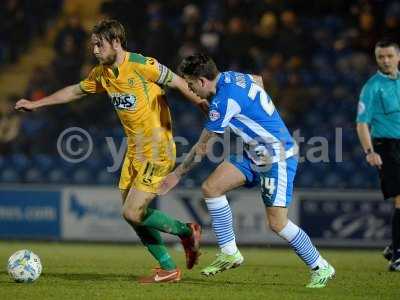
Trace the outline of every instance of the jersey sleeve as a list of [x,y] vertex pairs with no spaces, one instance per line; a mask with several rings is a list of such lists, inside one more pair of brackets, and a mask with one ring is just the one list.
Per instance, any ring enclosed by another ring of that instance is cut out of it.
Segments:
[[357,123],[370,123],[372,118],[373,112],[373,104],[372,106],[374,95],[373,88],[368,83],[363,86],[363,87],[361,91],[359,100],[358,104],[357,115],[357,120],[356,118]]
[[223,133],[225,129],[228,125],[230,121],[236,114],[240,113],[241,109],[238,103],[234,99],[230,98],[226,99],[214,98],[211,103],[209,111],[208,119],[204,127],[209,131],[217,133]]
[[104,90],[103,86],[102,86],[99,78],[98,73],[97,67],[96,67],[92,69],[87,77],[79,83],[81,90],[87,93],[97,93],[104,92]]
[[[142,76],[149,81],[162,85],[168,84],[172,79],[173,74],[171,70],[167,67],[160,63],[154,58],[150,57],[145,57],[141,56],[142,58],[139,63],[139,70]],[[137,57],[136,60],[140,60]]]

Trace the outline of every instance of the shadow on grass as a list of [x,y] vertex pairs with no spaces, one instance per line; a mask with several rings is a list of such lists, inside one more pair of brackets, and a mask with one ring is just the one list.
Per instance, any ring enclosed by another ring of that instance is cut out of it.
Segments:
[[43,279],[58,279],[74,281],[103,281],[107,280],[118,281],[135,281],[140,277],[138,276],[129,274],[107,273],[57,273],[47,272],[42,275]]
[[254,282],[243,280],[244,281],[222,280],[216,280],[215,278],[211,277],[209,278],[200,279],[194,278],[183,278],[180,284],[188,284],[210,286],[219,286],[223,285],[228,286],[242,286],[247,287],[247,288],[252,286],[257,287],[261,286],[270,287],[274,286],[278,287],[282,287],[284,286],[288,287],[290,286],[295,287],[298,285],[282,282],[278,282],[280,283],[274,282]]
[[[81,282],[88,281],[109,281],[137,282],[138,278],[142,276],[131,274],[105,273],[63,273],[47,272],[42,274],[41,279],[44,280],[56,280],[77,281]],[[261,286],[270,287],[294,287],[298,285],[282,282],[273,282],[269,281],[262,282],[258,282],[243,280],[228,280],[218,279],[214,277],[205,278],[200,278],[186,277],[184,276],[179,284],[182,285],[212,286],[219,287],[222,285],[229,286],[242,286],[247,288],[252,286],[257,287]],[[17,284],[11,280],[8,276],[3,276],[0,279],[0,285]],[[0,272],[0,275],[6,274]]]

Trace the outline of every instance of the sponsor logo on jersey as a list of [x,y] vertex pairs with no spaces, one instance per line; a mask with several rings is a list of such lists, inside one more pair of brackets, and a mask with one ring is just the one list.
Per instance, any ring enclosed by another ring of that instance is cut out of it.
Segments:
[[121,93],[112,93],[110,96],[112,102],[115,108],[118,109],[134,110],[136,107],[136,98],[134,95]]
[[209,113],[209,117],[211,121],[215,121],[219,119],[220,117],[220,113],[218,111],[214,110],[210,110]]

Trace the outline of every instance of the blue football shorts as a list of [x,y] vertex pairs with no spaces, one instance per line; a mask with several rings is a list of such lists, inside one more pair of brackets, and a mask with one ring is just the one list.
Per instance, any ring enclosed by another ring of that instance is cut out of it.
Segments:
[[293,156],[284,160],[263,166],[257,166],[245,153],[242,155],[231,155],[228,162],[232,163],[245,177],[246,181],[245,187],[250,188],[260,185],[261,194],[264,204],[268,207],[289,207],[292,200],[294,182],[298,161],[297,156]]

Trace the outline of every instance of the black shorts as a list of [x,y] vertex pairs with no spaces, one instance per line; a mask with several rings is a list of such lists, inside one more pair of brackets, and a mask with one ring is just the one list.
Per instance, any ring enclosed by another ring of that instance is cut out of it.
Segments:
[[381,185],[381,189],[385,199],[386,199],[400,195],[400,139],[379,138],[375,138],[373,141],[374,151],[378,153],[381,157],[383,165],[379,172],[380,181]]

